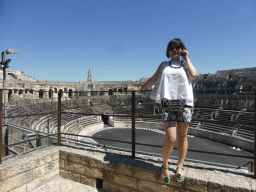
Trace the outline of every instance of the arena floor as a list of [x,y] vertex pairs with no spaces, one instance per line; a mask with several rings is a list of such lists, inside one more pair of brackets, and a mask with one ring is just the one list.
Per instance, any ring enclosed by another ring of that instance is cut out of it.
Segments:
[[[234,147],[214,141],[207,139],[188,135],[188,150],[196,150],[209,152],[222,153],[233,155],[249,156],[252,157],[255,155],[253,153],[242,150],[239,151],[232,148]],[[213,154],[203,153],[188,151],[185,161],[191,159],[204,161],[237,166],[239,165],[242,166],[249,162],[253,160],[253,159],[237,157],[219,155]],[[140,128],[136,128],[136,142],[145,144],[149,144],[162,146],[165,140],[165,135],[164,131],[153,129]],[[91,133],[90,136],[98,138],[110,139],[131,142],[132,135],[131,128],[106,128],[97,132]],[[118,142],[106,141],[98,139],[94,139],[94,141],[100,144],[108,146],[112,146],[131,150],[131,144],[120,143]],[[136,150],[159,154],[162,155],[162,148],[144,146],[140,145],[136,145]],[[176,158],[172,158],[172,156],[177,157],[178,140],[176,140],[170,159],[178,160]],[[227,167],[227,166],[208,164],[210,165],[220,167]],[[248,165],[248,170],[251,171],[250,165]]]

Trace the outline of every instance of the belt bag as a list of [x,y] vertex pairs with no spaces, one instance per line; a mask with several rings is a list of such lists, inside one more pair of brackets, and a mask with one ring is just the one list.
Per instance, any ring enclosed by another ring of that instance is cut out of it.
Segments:
[[185,100],[174,100],[162,99],[161,101],[162,107],[170,107],[176,111],[177,110],[183,110],[185,106]]

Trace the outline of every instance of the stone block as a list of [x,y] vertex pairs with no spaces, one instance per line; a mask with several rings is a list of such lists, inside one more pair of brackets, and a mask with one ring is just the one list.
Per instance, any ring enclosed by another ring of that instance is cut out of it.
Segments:
[[60,156],[59,151],[55,151],[57,152],[53,152],[52,155],[52,161],[58,160]]
[[39,166],[39,160],[37,159],[30,159],[30,160],[25,162],[21,164],[22,172],[25,172],[33,169]]
[[112,171],[116,171],[117,167],[117,164],[109,163],[105,163],[99,160],[94,158],[90,158],[89,161],[89,166],[94,167],[96,167],[106,169]]
[[64,151],[61,151],[60,149],[59,154],[59,158],[65,160],[67,160],[68,152]]
[[22,169],[23,168],[19,165],[15,165],[13,166],[0,168],[0,181],[8,178],[18,174],[21,173]]
[[133,170],[133,166],[129,165],[126,165],[121,163],[117,163],[117,168],[116,172],[119,174],[127,175],[128,176],[132,176]]
[[65,162],[65,166],[64,168],[65,170],[76,174],[85,175],[85,166],[75,162],[66,161],[68,162]]
[[103,190],[109,192],[120,192],[119,188],[118,190],[118,185],[112,184],[114,183],[103,182]]
[[52,161],[52,156],[49,154],[43,156],[38,158],[38,167],[49,163]]
[[67,160],[59,159],[59,169],[66,169],[64,167],[65,163],[66,163],[68,162],[64,162]]
[[170,185],[164,185],[156,183],[143,180],[139,180],[138,183],[138,188],[139,190],[145,192],[143,191],[148,192],[154,192],[158,191],[165,192],[170,192],[171,188],[170,189]]
[[210,172],[206,170],[201,170],[189,169],[186,175],[185,184],[185,188],[201,192],[207,191],[207,183],[211,176],[212,175],[208,173]]
[[27,191],[29,191],[29,192],[34,190],[34,189],[39,187],[40,186],[44,184],[45,180],[45,178],[44,177],[40,177],[40,178],[35,179],[28,183],[27,186]]
[[102,170],[103,172],[103,181],[107,181],[112,182],[113,180],[113,174],[115,173],[107,170]]
[[85,166],[85,176],[92,178],[98,178],[103,179],[103,170],[95,167]]
[[150,169],[146,169],[135,167],[133,167],[133,177],[138,179],[143,178],[143,180],[149,180],[147,181],[157,182],[157,170],[155,171]]
[[113,183],[118,184],[116,185],[121,185],[129,187],[135,189],[137,189],[138,184],[138,180],[132,177],[122,175],[118,174],[120,175],[113,174]]
[[55,177],[59,175],[60,170],[59,169],[55,169],[51,171],[45,175],[44,174],[45,182],[49,182],[50,181]]
[[17,188],[10,191],[11,192],[27,192],[27,186],[25,185],[22,186]]
[[83,155],[80,155],[80,162],[79,163],[83,165],[88,165],[89,163],[89,159],[91,158]]
[[65,170],[60,169],[59,171],[59,175],[64,178],[68,178],[68,172]]
[[212,175],[209,180],[207,186],[208,191],[210,192],[213,190],[225,190],[223,191],[230,190],[234,190],[240,191],[242,188],[244,192],[245,191],[251,191],[251,183],[247,178],[240,176],[234,176],[228,175],[224,173],[215,170],[213,171],[207,171],[209,172],[207,173]]
[[57,170],[57,161],[55,162],[51,162],[53,161],[49,162],[51,163],[45,164],[32,170],[33,172],[33,179],[38,178],[44,175],[50,171],[54,169],[54,167],[55,165]]
[[91,186],[96,188],[96,179],[92,178],[88,178],[87,176],[82,176],[81,174],[81,183],[87,185]]
[[69,162],[73,162],[80,163],[81,160],[80,159],[81,155],[69,152],[67,156],[67,161]]
[[0,192],[4,192],[9,191],[11,190],[19,187],[30,182],[32,179],[32,171],[27,171],[29,172],[22,173],[13,177],[7,179],[2,181],[0,181]]
[[81,180],[80,176],[81,178],[81,175],[70,172],[68,172],[67,179],[69,179],[73,181],[80,182]]
[[118,186],[118,188],[119,192],[136,192],[138,191],[127,187],[122,186]]

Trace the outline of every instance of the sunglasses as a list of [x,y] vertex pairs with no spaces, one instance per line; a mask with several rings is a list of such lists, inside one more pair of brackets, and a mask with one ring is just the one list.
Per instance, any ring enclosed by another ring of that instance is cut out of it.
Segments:
[[175,50],[173,49],[175,48],[177,50],[183,49],[183,47],[179,45],[175,46],[173,46],[168,49],[171,51]]

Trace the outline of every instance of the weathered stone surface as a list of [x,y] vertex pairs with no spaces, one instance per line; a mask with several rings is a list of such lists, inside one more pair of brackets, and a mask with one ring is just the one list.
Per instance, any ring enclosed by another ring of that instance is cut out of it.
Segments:
[[64,170],[61,170],[60,168],[59,172],[60,176],[64,178],[68,178],[68,172]]
[[110,163],[106,163],[101,161],[94,158],[90,158],[89,161],[89,166],[94,167],[102,168],[112,171],[116,171],[117,167],[117,164]]
[[103,170],[99,168],[96,167],[84,166],[85,170],[85,176],[92,178],[98,178],[103,179]]
[[60,156],[59,153],[59,151],[55,151],[57,152],[53,152],[52,155],[52,161],[58,160]]
[[81,178],[81,175],[69,172],[68,171],[67,179],[69,179],[73,181],[80,182],[81,181],[80,176]]
[[54,169],[54,165],[58,166],[57,165],[56,161],[55,163],[53,162],[49,162],[51,163],[45,164],[43,165],[34,169],[33,170],[33,179],[38,178],[44,175],[50,171]]
[[189,169],[187,172],[185,181],[185,188],[201,192],[207,192],[207,183],[211,176],[207,170],[199,170],[195,171],[195,169]]
[[81,176],[81,183],[94,187],[96,187],[96,179],[92,178],[88,178],[87,176]]
[[2,167],[0,169],[0,181],[8,178],[21,173],[22,167],[21,169],[21,165],[12,165],[14,166]]
[[59,168],[61,169],[65,169],[64,166],[66,162],[65,161],[67,160],[59,159]]
[[65,162],[65,168],[63,168],[67,171],[78,174],[83,175],[85,175],[85,166],[75,162],[71,162],[67,161],[69,162]]
[[60,159],[67,160],[68,152],[60,150],[59,152],[60,158]]
[[112,183],[104,182],[103,183],[103,190],[104,190],[108,192],[120,192],[120,190],[118,190],[118,186]]
[[27,171],[29,172],[22,173],[20,174],[5,180],[1,181],[0,182],[0,192],[5,192],[19,187],[30,182],[32,179],[32,171]]
[[37,159],[30,159],[30,160],[21,164],[22,170],[22,172],[25,172],[33,169],[37,167],[38,167],[39,160]]
[[138,180],[132,177],[122,175],[118,175],[114,174],[113,177],[113,182],[118,185],[121,185],[129,187],[135,189],[137,189],[138,184]]
[[49,163],[52,161],[52,156],[49,154],[47,154],[38,158],[38,167]]
[[137,190],[130,188],[122,186],[119,186],[118,188],[119,192],[137,192]]
[[208,173],[209,174],[211,174],[211,177],[209,178],[208,185],[208,192],[215,184],[212,183],[219,183],[215,186],[218,186],[217,189],[221,189],[230,190],[234,189],[235,190],[241,190],[243,187],[243,191],[247,191],[246,190],[250,191],[251,189],[251,183],[245,178],[241,176],[230,176],[227,174],[215,170]]
[[147,181],[157,182],[157,169],[155,170],[141,168],[133,167],[133,177],[138,179],[143,178],[143,180],[149,180]]
[[103,181],[105,181],[112,182],[113,180],[113,174],[115,173],[107,170],[102,170],[103,172]]
[[37,188],[42,185],[44,184],[45,178],[44,177],[40,177],[40,178],[35,179],[28,183],[27,186],[27,191],[32,191],[36,188]]
[[59,169],[55,169],[53,170],[48,173],[44,175],[45,181],[45,182],[49,182],[50,181],[55,177],[61,174],[58,173],[60,172]]
[[143,180],[139,180],[138,183],[138,188],[139,190],[145,192],[143,191],[148,192],[154,192],[158,191],[165,192],[170,192],[171,188],[170,189],[170,185],[164,185],[160,184],[147,181]]
[[89,160],[90,158],[86,156],[82,155],[80,155],[80,162],[79,163],[83,165],[88,165],[89,164]]
[[27,192],[27,188],[26,190],[27,186],[25,185],[22,186],[17,188],[10,191],[11,192]]
[[69,152],[67,156],[67,161],[69,162],[73,162],[80,163],[81,159],[80,161],[80,155],[78,154],[73,153]]

